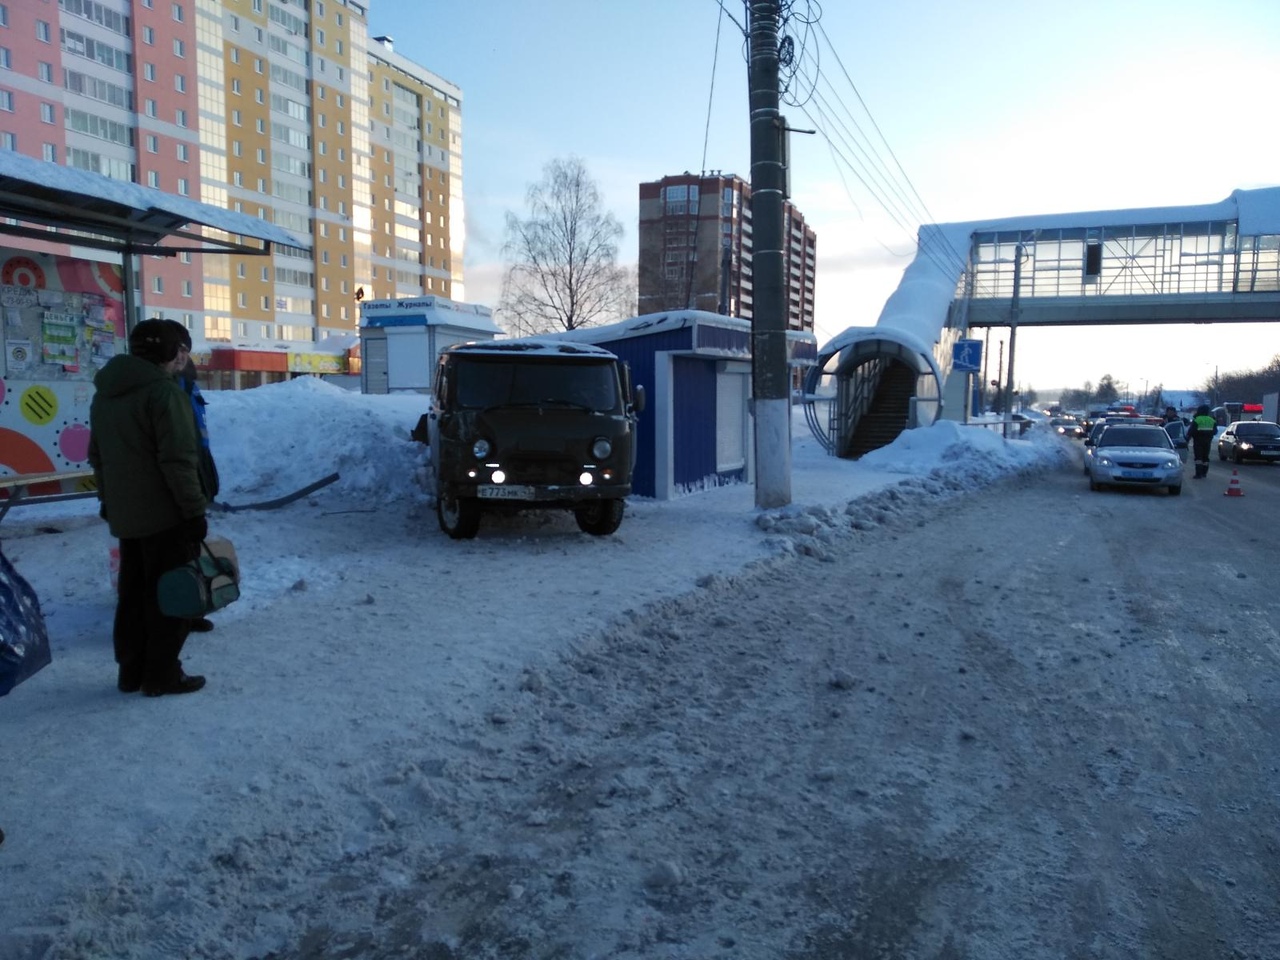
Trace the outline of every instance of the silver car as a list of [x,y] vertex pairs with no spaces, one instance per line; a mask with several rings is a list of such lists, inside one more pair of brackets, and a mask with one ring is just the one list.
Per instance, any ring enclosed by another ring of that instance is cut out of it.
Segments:
[[1183,466],[1169,435],[1161,426],[1139,424],[1110,424],[1096,439],[1091,456],[1086,463],[1091,490],[1098,491],[1108,485],[1142,487],[1166,487],[1170,495],[1179,495],[1182,489]]

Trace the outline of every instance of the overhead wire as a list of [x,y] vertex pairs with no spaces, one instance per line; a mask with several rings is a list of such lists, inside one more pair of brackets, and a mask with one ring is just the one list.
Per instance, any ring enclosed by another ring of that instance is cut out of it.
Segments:
[[[804,25],[803,40],[781,97],[789,105],[798,107],[826,142],[847,195],[861,217],[862,212],[841,170],[841,163],[853,175],[920,252],[945,272],[964,271],[968,265],[967,255],[958,252],[943,233],[932,231],[922,237],[918,226],[937,223],[888,142],[821,23],[822,11],[816,0],[807,0],[803,14],[797,7],[798,0],[784,0],[783,21],[793,20]],[[829,50],[880,144],[893,163],[890,169],[873,139],[862,126],[821,64],[822,45],[811,41],[815,33]],[[877,240],[885,250],[895,253],[884,241]],[[915,220],[915,231],[909,224]]]

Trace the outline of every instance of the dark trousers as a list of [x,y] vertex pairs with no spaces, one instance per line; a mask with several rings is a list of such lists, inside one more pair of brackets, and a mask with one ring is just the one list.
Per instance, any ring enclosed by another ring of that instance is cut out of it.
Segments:
[[1203,477],[1207,475],[1210,462],[1210,452],[1212,440],[1212,435],[1208,436],[1198,434],[1192,437],[1193,454],[1196,466],[1196,477]]
[[114,620],[113,637],[115,658],[122,671],[137,674],[145,684],[162,684],[175,678],[181,671],[179,656],[189,632],[189,620],[164,616],[158,606],[157,587],[161,574],[196,557],[200,545],[191,543],[174,528],[148,537],[120,539],[120,565],[118,579],[118,601]]

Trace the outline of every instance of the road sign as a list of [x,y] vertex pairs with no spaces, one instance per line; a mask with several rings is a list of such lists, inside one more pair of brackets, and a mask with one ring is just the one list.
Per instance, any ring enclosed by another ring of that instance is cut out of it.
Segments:
[[960,372],[980,372],[982,355],[982,340],[958,340],[953,347],[953,370]]

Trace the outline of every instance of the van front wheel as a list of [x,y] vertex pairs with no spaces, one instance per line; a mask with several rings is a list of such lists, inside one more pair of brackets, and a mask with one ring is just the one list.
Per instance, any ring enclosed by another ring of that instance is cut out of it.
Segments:
[[613,534],[621,524],[624,512],[624,501],[620,499],[603,499],[589,502],[575,508],[574,513],[578,526],[582,531],[592,535],[601,536]]
[[441,490],[437,497],[437,515],[441,530],[454,539],[467,539],[474,538],[478,531],[480,516],[479,504],[472,498],[459,497],[451,491]]

